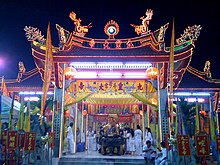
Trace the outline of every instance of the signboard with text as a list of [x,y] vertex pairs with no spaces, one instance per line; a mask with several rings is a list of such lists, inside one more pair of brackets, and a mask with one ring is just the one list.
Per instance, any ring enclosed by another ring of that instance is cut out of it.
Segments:
[[50,146],[53,150],[55,144],[54,143],[54,132],[49,132],[49,148]]
[[190,137],[187,135],[178,135],[177,138],[178,154],[180,156],[189,156],[191,155],[190,148]]
[[204,156],[209,156],[210,152],[210,145],[209,136],[207,135],[197,135],[195,136],[196,148],[197,156],[203,157]]
[[18,146],[18,135],[17,131],[8,131],[7,138],[7,149],[10,150],[16,150],[16,149]]
[[36,133],[32,132],[25,132],[25,141],[24,145],[25,151],[30,151],[28,152],[35,151],[36,147]]
[[217,135],[216,138],[216,147],[217,151],[220,151],[220,135]]

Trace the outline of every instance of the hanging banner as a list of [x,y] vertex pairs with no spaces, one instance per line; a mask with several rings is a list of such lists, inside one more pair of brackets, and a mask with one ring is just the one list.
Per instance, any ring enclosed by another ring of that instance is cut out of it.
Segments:
[[53,149],[55,145],[54,142],[54,132],[49,132],[49,146],[52,150]]
[[35,151],[36,145],[36,133],[32,132],[26,132],[25,135],[25,144],[24,145],[25,151],[28,151],[30,152],[33,151],[31,152]]
[[210,152],[210,145],[209,136],[207,135],[197,135],[195,136],[196,148],[197,156],[203,157],[204,156],[209,156]]
[[[136,92],[145,93],[147,88],[146,87],[146,83],[148,83],[144,80],[109,80],[111,81],[107,80],[77,80],[77,81],[72,83],[67,89],[68,92],[72,92],[77,91],[79,93],[92,93],[96,92],[103,93],[127,93]],[[76,90],[75,89],[76,87]]]
[[220,135],[216,135],[216,147],[217,151],[220,151]]
[[7,149],[10,150],[16,150],[16,149],[18,146],[18,135],[17,131],[8,131],[7,138],[8,136],[7,141]]
[[190,148],[190,137],[187,135],[178,135],[177,138],[178,154],[180,156],[189,156],[191,155]]

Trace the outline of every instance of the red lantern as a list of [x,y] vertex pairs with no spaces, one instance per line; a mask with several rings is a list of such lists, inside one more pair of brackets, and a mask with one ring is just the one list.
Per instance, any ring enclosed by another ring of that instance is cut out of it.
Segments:
[[146,70],[146,74],[149,78],[154,79],[158,76],[159,72],[158,68],[152,67],[151,67]]
[[70,110],[66,110],[65,112],[65,116],[68,117],[70,116]]
[[82,115],[85,116],[87,115],[87,111],[85,110],[83,110]]

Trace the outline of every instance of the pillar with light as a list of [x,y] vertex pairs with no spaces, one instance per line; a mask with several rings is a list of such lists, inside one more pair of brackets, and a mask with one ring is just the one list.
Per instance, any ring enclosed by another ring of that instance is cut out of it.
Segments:
[[[157,98],[151,98],[148,100],[151,104],[159,106],[158,107],[158,132],[159,132],[158,136],[160,137],[158,137],[159,143],[162,139],[162,134],[161,127],[162,129],[161,120],[161,116],[160,99],[160,93],[159,76],[159,71],[157,67],[151,67],[147,69],[146,72],[147,77],[149,77],[152,84],[155,89],[157,89]],[[148,114],[149,116],[149,113]],[[156,116],[155,117],[156,119]],[[156,131],[156,128],[155,129]]]

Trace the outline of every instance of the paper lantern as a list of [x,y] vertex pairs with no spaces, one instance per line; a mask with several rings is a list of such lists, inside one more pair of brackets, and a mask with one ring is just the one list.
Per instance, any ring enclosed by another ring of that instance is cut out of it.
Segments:
[[159,70],[158,69],[154,67],[151,67],[146,70],[146,74],[149,78],[154,79],[158,76],[159,72]]
[[71,67],[66,67],[64,71],[64,73],[67,79],[75,77],[77,72],[75,68]]
[[84,117],[85,116],[87,115],[87,111],[85,110],[84,109],[82,113]]
[[65,112],[65,116],[68,117],[70,116],[70,110],[66,110]]

